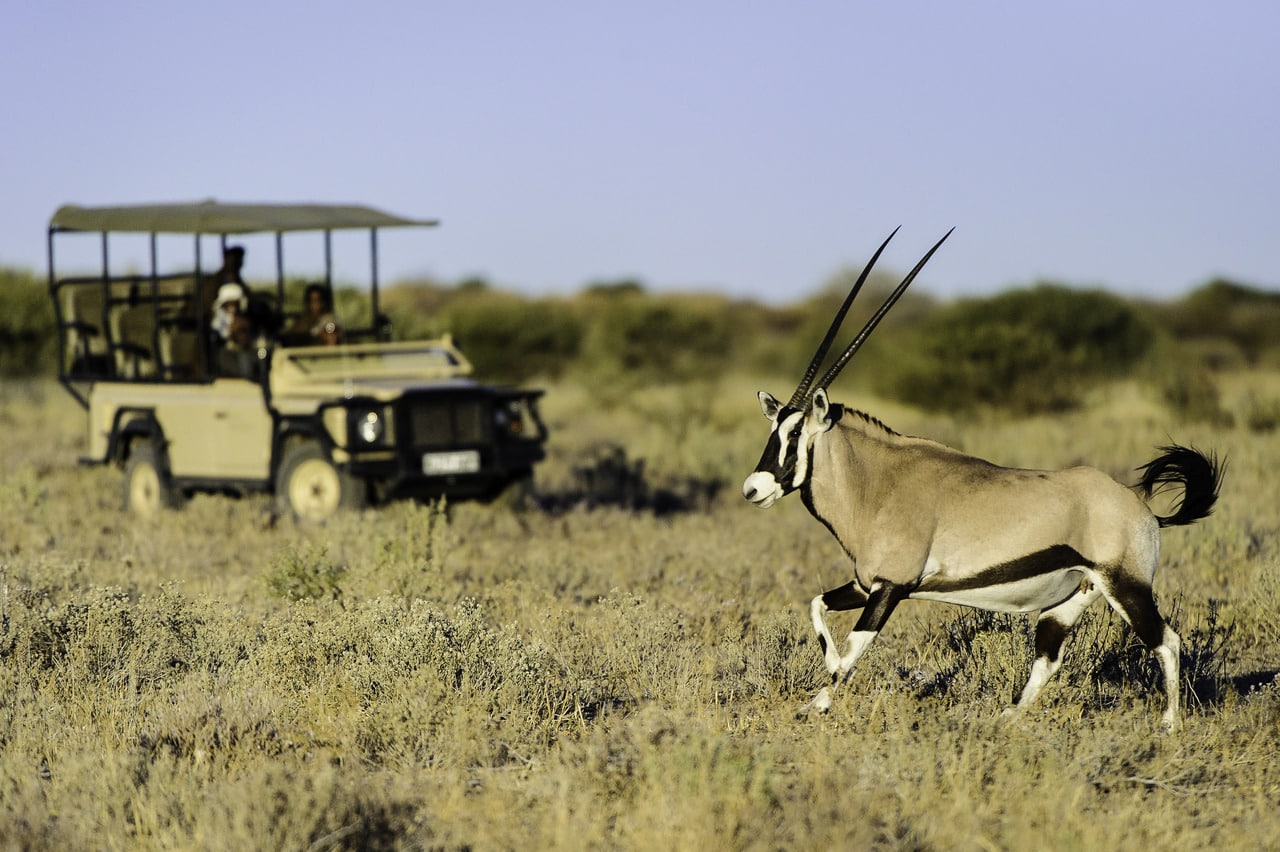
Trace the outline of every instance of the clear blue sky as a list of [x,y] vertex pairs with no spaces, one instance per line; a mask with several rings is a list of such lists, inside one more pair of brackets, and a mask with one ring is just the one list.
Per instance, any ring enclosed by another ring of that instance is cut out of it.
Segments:
[[635,278],[656,289],[711,289],[780,303],[811,293],[844,267],[860,265],[892,226],[904,225],[885,265],[903,271],[950,225],[958,229],[916,285],[938,295],[986,292],[1048,279],[1136,294],[1177,297],[1214,276],[1280,289],[1280,4],[1272,2],[776,2],[377,2],[53,2],[10,4],[3,17],[0,264],[44,271],[44,227],[57,205],[189,200],[362,202],[404,215],[441,218],[441,229],[393,239],[384,250],[383,280],[427,274],[449,282],[473,275],[528,293],[573,292],[589,281]]

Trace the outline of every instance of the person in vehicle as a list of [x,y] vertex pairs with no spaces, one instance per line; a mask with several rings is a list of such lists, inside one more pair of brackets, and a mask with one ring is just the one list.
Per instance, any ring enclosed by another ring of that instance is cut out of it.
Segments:
[[210,329],[215,347],[215,362],[218,374],[252,378],[256,376],[258,362],[256,338],[260,335],[249,315],[249,299],[244,287],[236,282],[221,285],[216,295]]
[[215,298],[221,287],[226,284],[237,284],[244,288],[245,283],[242,277],[242,270],[245,258],[245,250],[243,246],[233,245],[224,247],[222,266],[215,272],[201,279],[201,303],[206,312],[215,307]]
[[342,330],[333,312],[332,293],[329,287],[321,283],[312,283],[306,287],[304,297],[304,310],[282,334],[280,339],[282,343],[289,345],[334,345],[342,342]]

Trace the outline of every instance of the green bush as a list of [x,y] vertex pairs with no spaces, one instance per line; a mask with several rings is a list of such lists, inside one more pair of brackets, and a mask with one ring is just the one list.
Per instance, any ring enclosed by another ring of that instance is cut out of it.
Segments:
[[1259,397],[1251,395],[1247,400],[1245,418],[1246,424],[1251,431],[1258,433],[1271,433],[1280,429],[1280,398],[1270,397]]
[[301,551],[289,545],[283,548],[273,557],[271,569],[266,576],[267,589],[276,597],[292,601],[308,599],[340,599],[342,595],[341,581],[346,568],[332,563],[328,555],[328,548],[324,545],[314,545]]
[[1280,349],[1280,293],[1271,293],[1223,280],[1215,280],[1195,291],[1181,301],[1162,306],[1156,310],[1161,320],[1177,338],[1204,341],[1227,341],[1236,346],[1250,364],[1257,365],[1267,353]]
[[1202,422],[1224,427],[1234,426],[1234,416],[1223,408],[1218,387],[1212,373],[1203,367],[1176,374],[1168,374],[1162,379],[1160,389],[1164,401],[1185,420],[1193,422]]
[[1153,327],[1122,299],[1099,291],[1076,291],[1060,286],[1042,285],[1033,289],[1013,291],[990,298],[964,300],[927,316],[901,346],[902,356],[879,373],[876,384],[881,392],[930,409],[961,411],[992,407],[1023,413],[1069,409],[1078,405],[1085,387],[1095,380],[1125,374],[1147,353],[1154,339]]
[[9,269],[0,269],[0,376],[11,377],[53,373],[56,366],[56,346],[55,317],[46,282],[33,273]]
[[637,282],[589,285],[578,297],[531,299],[491,288],[482,281],[471,280],[450,289],[431,284],[391,287],[383,304],[398,339],[417,339],[450,333],[482,378],[519,382],[537,377],[556,378],[572,370],[602,385],[631,387],[718,373],[731,358],[729,350],[735,324],[750,312],[737,311],[724,297],[699,295],[650,296]]
[[[752,310],[742,312],[745,318],[739,329],[743,339],[751,344],[744,361],[759,372],[778,373],[792,381],[798,380],[824,337],[860,271],[847,269],[832,276],[819,292],[796,305],[771,308],[751,306]],[[904,349],[903,337],[936,309],[934,300],[927,295],[908,290],[879,324],[842,377],[841,382],[857,382],[857,376],[872,376],[884,369],[885,361],[896,360]],[[897,276],[872,272],[845,320],[829,351],[824,368],[834,361],[899,283]]]
[[435,337],[446,331],[443,321],[444,309],[457,294],[457,290],[429,281],[400,282],[382,290],[380,309],[391,321],[393,337],[398,340],[419,340]]
[[560,302],[549,300],[528,300],[509,294],[479,291],[467,293],[449,303],[440,319],[444,330],[450,332],[459,346],[473,364],[478,376],[484,379],[518,382],[537,377],[557,377],[578,354],[583,329],[576,316]]
[[580,320],[572,305],[560,299],[528,299],[516,294],[495,290],[479,279],[469,279],[452,288],[431,282],[402,283],[387,289],[381,308],[391,321],[395,340],[420,340],[450,334],[474,366],[478,377],[488,381],[522,382],[536,377],[555,378],[562,374],[578,355],[583,332]]
[[726,318],[727,302],[719,297],[683,296],[652,296],[631,289],[607,293],[589,293],[579,301],[586,331],[581,354],[582,372],[595,384],[602,386],[631,387],[708,378],[720,374],[731,358],[732,322]]

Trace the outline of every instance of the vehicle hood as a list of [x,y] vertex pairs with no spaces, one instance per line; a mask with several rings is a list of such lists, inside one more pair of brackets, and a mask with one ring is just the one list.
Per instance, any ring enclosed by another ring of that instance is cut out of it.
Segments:
[[270,387],[273,398],[371,396],[380,398],[396,396],[410,388],[450,386],[467,386],[472,367],[447,336],[436,340],[402,343],[368,343],[334,346],[276,347],[271,355]]

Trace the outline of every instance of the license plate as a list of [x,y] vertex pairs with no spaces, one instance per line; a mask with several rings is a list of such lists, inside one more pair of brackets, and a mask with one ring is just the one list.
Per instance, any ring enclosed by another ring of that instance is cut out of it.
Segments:
[[448,475],[474,473],[480,471],[480,453],[476,450],[437,452],[423,454],[423,472],[428,475]]

